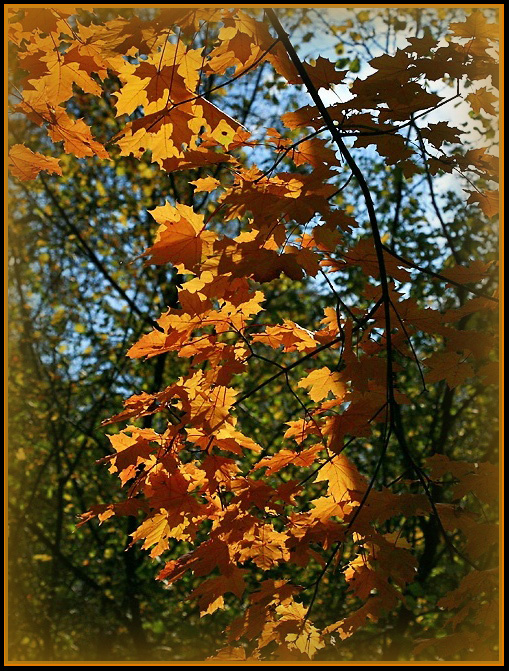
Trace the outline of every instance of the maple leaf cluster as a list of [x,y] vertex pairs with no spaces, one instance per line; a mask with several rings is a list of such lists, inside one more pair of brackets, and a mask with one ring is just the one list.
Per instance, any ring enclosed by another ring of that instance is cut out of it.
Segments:
[[[204,616],[224,608],[228,598],[247,599],[246,609],[227,629],[227,645],[215,660],[263,659],[275,650],[282,660],[312,658],[336,632],[342,640],[398,607],[419,566],[411,548],[396,534],[381,532],[381,525],[394,518],[438,516],[450,550],[456,552],[446,533],[472,534],[473,518],[455,503],[472,492],[482,498],[495,475],[489,463],[450,462],[437,454],[419,466],[404,438],[399,407],[413,402],[398,381],[398,358],[413,359],[412,338],[419,332],[437,344],[433,353],[418,364],[427,386],[444,380],[451,390],[489,368],[493,343],[456,327],[468,314],[495,309],[497,298],[474,288],[490,274],[490,264],[455,265],[431,276],[475,295],[454,309],[423,308],[403,290],[419,265],[396,256],[381,241],[367,183],[343,139],[353,138],[352,153],[372,145],[388,166],[398,165],[406,179],[424,171],[430,180],[439,172],[467,171],[493,181],[493,157],[482,150],[449,154],[446,145],[458,141],[460,130],[443,121],[424,125],[425,115],[449,102],[429,89],[428,83],[448,78],[483,83],[492,70],[497,30],[477,11],[454,25],[445,45],[428,33],[394,52],[370,59],[372,74],[353,80],[350,100],[328,106],[326,115],[314,104],[281,115],[288,137],[269,127],[263,142],[277,157],[270,171],[243,164],[239,152],[253,151],[257,143],[245,126],[205,98],[207,77],[223,77],[222,88],[267,62],[290,85],[304,85],[310,93],[341,84],[347,75],[321,56],[313,63],[300,62],[277,20],[260,21],[240,9],[161,9],[153,20],[115,18],[108,21],[83,22],[63,8],[13,10],[8,31],[24,72],[14,110],[45,130],[51,142],[77,157],[149,156],[166,173],[196,168],[211,172],[193,182],[194,190],[217,194],[215,210],[203,215],[188,204],[167,202],[149,212],[158,226],[153,243],[142,255],[147,264],[170,265],[184,277],[177,303],[158,318],[154,329],[129,347],[129,358],[151,358],[169,352],[188,362],[187,372],[160,391],[137,393],[125,401],[123,410],[103,424],[159,416],[167,428],[160,431],[131,424],[110,437],[111,453],[102,460],[127,488],[126,501],[95,505],[81,520],[143,513],[144,519],[131,536],[154,558],[170,553],[181,542],[192,549],[167,561],[157,577],[168,586],[188,574],[205,579],[189,595]],[[265,285],[282,277],[295,282],[324,275],[329,279],[352,268],[366,276],[364,298],[371,308],[348,307],[337,292],[337,306],[326,308],[317,329],[310,330],[290,319],[268,324],[264,316]],[[298,399],[302,418],[286,422],[282,448],[270,455],[243,430],[237,413],[244,402],[275,383]],[[410,490],[399,493],[375,486],[376,474],[363,475],[346,449],[355,439],[371,437],[376,430],[384,457],[392,434],[410,466]],[[100,97],[107,77],[120,83],[112,98],[116,117],[125,120],[122,130],[109,139],[98,140],[84,119],[75,118],[70,103],[78,90]],[[313,607],[323,577],[342,562],[342,549],[351,542],[342,571],[350,613],[320,630],[313,622]],[[346,162],[365,197],[373,234],[349,245],[344,236],[358,225],[351,213],[334,205],[339,165]],[[468,595],[477,590],[481,604],[491,588],[494,573],[475,568],[478,557],[490,548],[467,544],[462,551],[473,568],[459,587],[442,600],[442,607],[468,609]],[[10,150],[11,175],[21,180],[35,179],[41,171],[63,174],[57,158],[44,156],[17,142]],[[496,97],[484,85],[464,97],[475,113],[495,114]],[[430,494],[430,483],[448,474],[457,480],[452,501],[437,503]],[[274,570],[292,566],[318,579],[308,585],[274,578]],[[497,213],[495,189],[470,192],[488,218]],[[217,41],[195,48],[191,37],[205,25],[216,29]],[[251,365],[258,360],[270,363],[271,374],[250,386]],[[294,161],[294,172],[274,172],[283,158]],[[449,638],[451,646],[462,616],[458,615]],[[218,164],[224,167],[229,177],[216,180]],[[326,130],[336,144],[315,137]],[[240,233],[227,235],[236,221],[241,223]],[[318,485],[310,496],[305,489],[312,482]]]

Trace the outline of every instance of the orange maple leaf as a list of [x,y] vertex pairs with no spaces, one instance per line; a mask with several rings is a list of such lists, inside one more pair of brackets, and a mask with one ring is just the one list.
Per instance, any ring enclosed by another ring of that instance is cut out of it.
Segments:
[[467,203],[477,202],[486,216],[491,218],[497,215],[499,211],[499,190],[486,190],[488,191],[480,192],[476,191],[470,193]]
[[274,455],[263,459],[251,470],[257,470],[266,467],[266,475],[271,475],[290,465],[303,468],[308,467],[315,459],[317,452],[324,448],[319,444],[297,453],[293,450],[283,449]]
[[240,569],[235,567],[226,575],[221,575],[218,577],[210,579],[204,582],[189,595],[189,599],[199,598],[200,616],[210,614],[218,609],[224,607],[224,600],[223,595],[228,592],[232,592],[240,599],[245,589],[244,575],[247,573],[247,569]]
[[39,153],[35,153],[20,143],[12,146],[9,152],[9,168],[13,176],[17,177],[23,181],[35,179],[40,172],[45,171],[62,175],[62,171],[57,158],[47,157]]
[[160,224],[154,244],[141,255],[149,257],[149,262],[159,265],[170,262],[177,266],[181,266],[185,270],[192,272],[209,251],[216,236],[213,232],[205,230],[204,217],[194,212],[193,208],[179,203],[174,206],[167,202],[166,204],[150,211],[155,220]]

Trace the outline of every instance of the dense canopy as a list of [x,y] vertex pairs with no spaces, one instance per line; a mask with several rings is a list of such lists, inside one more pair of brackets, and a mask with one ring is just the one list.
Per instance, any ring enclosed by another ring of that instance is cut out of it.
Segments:
[[493,661],[498,659],[498,444],[497,421],[498,9],[390,8],[365,9],[75,8],[9,8],[9,239],[11,660],[292,661]]

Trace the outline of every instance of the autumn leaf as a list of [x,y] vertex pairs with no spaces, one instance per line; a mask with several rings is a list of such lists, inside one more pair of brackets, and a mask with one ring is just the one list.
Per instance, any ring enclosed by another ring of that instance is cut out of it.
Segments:
[[336,69],[335,64],[321,56],[312,65],[305,63],[305,68],[313,83],[316,88],[331,88],[335,85],[340,84],[343,80],[348,72],[347,70],[340,71]]
[[357,630],[369,621],[376,622],[384,612],[383,601],[381,598],[373,597],[367,600],[363,605],[352,614],[345,618],[329,626],[324,630],[324,634],[329,634],[337,632],[343,641],[353,635]]
[[497,40],[499,35],[499,26],[495,23],[488,23],[483,14],[479,9],[474,9],[467,17],[464,22],[451,23],[449,27],[455,36],[462,38],[484,39]]
[[24,31],[29,33],[33,31],[38,31],[42,33],[47,33],[56,32],[61,20],[73,13],[73,8],[60,8],[56,9],[36,8],[26,8],[24,11],[24,17],[20,20]]
[[184,269],[191,271],[198,265],[216,237],[214,233],[205,230],[204,217],[195,213],[191,207],[178,203],[174,207],[168,203],[149,212],[160,225],[154,245],[145,251],[143,255],[149,257],[149,262],[158,265],[169,262],[175,265],[181,265]]
[[478,203],[480,207],[486,216],[491,218],[497,215],[499,211],[499,194],[498,190],[480,192],[476,191],[471,193],[466,203]]
[[315,349],[319,344],[312,333],[295,323],[286,319],[282,325],[271,326],[267,326],[264,333],[255,333],[251,336],[253,341],[263,343],[273,348],[276,348],[282,345],[287,352],[294,351],[305,351]]
[[199,598],[200,616],[210,614],[219,608],[224,608],[224,600],[223,595],[228,592],[232,592],[240,599],[245,589],[244,576],[247,570],[243,569],[233,568],[228,575],[222,575],[216,578],[212,578],[204,582],[189,595],[189,599]]
[[322,368],[313,370],[309,375],[299,381],[298,387],[309,388],[309,396],[314,401],[320,401],[327,397],[331,391],[336,398],[342,399],[346,393],[346,388],[345,384],[341,379],[341,374],[332,372],[327,366]]
[[149,555],[154,558],[157,557],[169,547],[169,538],[173,536],[179,538],[181,535],[181,529],[171,527],[168,521],[168,516],[165,512],[161,512],[145,520],[132,535],[133,541],[144,540],[143,549],[147,549],[154,546]]
[[224,648],[219,651],[213,656],[207,658],[208,661],[218,662],[227,661],[246,661],[246,650],[242,647],[235,647],[229,646]]
[[307,626],[304,632],[297,634],[288,634],[285,639],[290,644],[296,648],[302,653],[306,654],[309,658],[313,658],[318,650],[326,646],[319,631],[315,627]]
[[262,459],[256,466],[256,470],[262,468],[266,468],[266,475],[271,475],[290,465],[302,468],[305,468],[314,462],[317,452],[323,447],[320,445],[316,445],[301,452],[297,453],[291,450],[284,449],[279,451],[276,455]]
[[250,559],[261,569],[267,570],[275,566],[279,563],[289,559],[289,552],[286,546],[287,533],[275,531],[272,525],[265,524],[259,526],[245,537],[245,544],[241,551],[240,556],[241,562]]
[[197,191],[211,192],[220,186],[220,181],[212,177],[205,177],[207,178],[202,178],[189,182],[195,186]]
[[458,265],[452,268],[446,268],[441,271],[443,275],[459,283],[477,283],[484,279],[488,276],[488,270],[491,264],[478,261],[475,261],[468,265],[469,266]]
[[108,159],[109,155],[103,145],[93,138],[91,130],[82,119],[73,120],[62,108],[58,108],[50,116],[51,121],[48,133],[51,138],[54,142],[63,142],[65,151],[69,152],[79,158],[96,155],[100,158]]
[[461,384],[474,375],[474,371],[470,364],[465,359],[465,357],[453,352],[444,352],[440,353],[436,353],[422,362],[431,369],[426,376],[427,383],[433,383],[445,379],[449,387],[453,388]]
[[[124,431],[109,437],[112,446],[116,453],[106,458],[111,464],[110,472],[118,472],[123,486],[130,479],[136,476],[136,466],[148,463],[150,455],[157,447],[157,443],[160,443],[160,436],[151,430],[137,430],[132,427],[129,427]],[[131,437],[126,433],[131,430]],[[150,442],[155,441],[155,445]]]
[[13,176],[17,177],[23,181],[35,179],[41,171],[45,171],[62,175],[62,171],[57,158],[43,156],[43,154],[35,153],[23,145],[17,144],[12,146],[9,152],[9,168]]
[[328,491],[336,502],[340,502],[349,501],[352,493],[361,493],[366,490],[367,483],[365,479],[358,471],[354,464],[342,454],[338,454],[321,467],[316,478],[317,482],[324,481],[328,481]]
[[44,94],[47,99],[51,101],[54,106],[66,101],[73,95],[73,85],[77,86],[86,92],[95,95],[100,95],[102,91],[101,87],[91,77],[87,72],[80,67],[80,63],[75,61],[68,62],[53,51],[51,54],[43,59],[46,63],[48,74],[35,80],[35,87]]
[[429,141],[432,145],[438,149],[445,143],[456,143],[459,141],[460,131],[458,128],[450,126],[448,121],[444,121],[431,124],[426,128],[421,128],[420,131],[421,135]]
[[357,138],[355,145],[360,147],[367,146],[371,144],[375,144],[377,150],[380,155],[386,157],[387,164],[394,164],[400,161],[406,160],[413,154],[413,150],[407,146],[403,137],[398,134],[375,137]]
[[497,110],[493,107],[493,103],[497,103],[498,98],[487,90],[484,86],[474,92],[466,96],[467,99],[475,113],[479,114],[482,110],[491,115],[497,115]]

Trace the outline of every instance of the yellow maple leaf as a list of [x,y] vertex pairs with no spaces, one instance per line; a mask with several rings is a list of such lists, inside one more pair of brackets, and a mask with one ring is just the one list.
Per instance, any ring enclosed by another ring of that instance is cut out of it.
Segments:
[[328,396],[329,392],[333,393],[335,397],[340,399],[344,397],[346,393],[346,385],[342,382],[340,373],[332,372],[327,366],[313,371],[308,375],[299,381],[298,387],[305,388],[309,388],[309,395],[312,400],[317,402],[322,400]]
[[315,482],[328,480],[328,493],[332,496],[335,501],[340,502],[350,499],[350,492],[361,492],[365,491],[367,484],[366,479],[358,471],[355,465],[343,454],[338,454],[321,468]]

